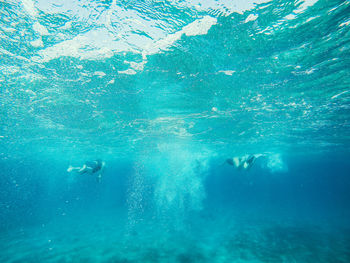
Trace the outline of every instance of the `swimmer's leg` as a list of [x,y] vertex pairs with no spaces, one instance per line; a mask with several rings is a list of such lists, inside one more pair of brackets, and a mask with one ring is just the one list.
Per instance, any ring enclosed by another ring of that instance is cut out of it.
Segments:
[[67,169],[67,172],[72,172],[75,171],[77,172],[82,168],[78,167],[74,167],[70,165]]
[[88,170],[88,168],[84,163],[83,167],[81,167],[78,171],[79,174],[83,174],[87,172]]
[[236,168],[239,168],[241,166],[241,162],[239,158],[237,157],[235,157],[231,160],[233,160],[233,163]]
[[102,179],[102,174],[101,173],[97,175],[96,179],[98,183],[100,183]]

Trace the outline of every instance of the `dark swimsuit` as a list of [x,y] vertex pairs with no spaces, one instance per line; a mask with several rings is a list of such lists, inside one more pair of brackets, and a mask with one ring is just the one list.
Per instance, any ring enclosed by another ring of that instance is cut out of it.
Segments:
[[98,159],[97,160],[91,161],[86,162],[85,165],[90,168],[92,169],[92,173],[94,173],[100,170],[101,170],[102,166],[102,160]]
[[254,162],[256,158],[254,157],[256,156],[251,156],[246,160],[246,164],[247,163],[250,165]]

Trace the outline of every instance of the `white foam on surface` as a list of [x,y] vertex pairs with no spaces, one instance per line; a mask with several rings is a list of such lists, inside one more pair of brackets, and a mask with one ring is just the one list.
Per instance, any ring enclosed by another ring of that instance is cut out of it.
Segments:
[[[23,5],[28,14],[34,17],[38,17],[38,8],[44,12],[53,14],[55,13],[70,12],[72,16],[81,21],[93,22],[94,26],[90,31],[80,34],[70,39],[64,32],[59,32],[61,42],[45,49],[39,51],[37,55],[33,60],[44,63],[57,58],[66,56],[84,59],[105,59],[119,53],[126,52],[141,53],[144,61],[133,64],[129,64],[132,70],[124,72],[127,74],[142,71],[147,60],[147,56],[155,54],[166,50],[170,47],[184,35],[189,37],[207,34],[210,28],[217,23],[216,13],[227,15],[235,12],[242,13],[253,8],[258,4],[270,2],[270,0],[256,0],[234,1],[227,0],[217,1],[211,0],[201,1],[197,0],[191,1],[172,1],[171,4],[177,8],[191,8],[201,12],[206,12],[210,14],[197,19],[179,29],[177,25],[169,24],[169,21],[165,21],[161,26],[158,21],[144,16],[135,9],[127,9],[114,0],[109,7],[102,11],[98,18],[92,18],[89,10],[92,11],[98,6],[91,2],[87,7],[84,2],[74,0],[70,1],[60,0],[55,4],[41,0],[36,3],[38,7],[35,6],[33,0],[23,0]],[[34,22],[33,29],[41,35],[49,35],[48,30],[38,22]],[[71,28],[74,21],[69,21],[59,29],[66,30]],[[257,20],[257,15],[252,14],[247,17],[246,22]],[[42,46],[40,42],[36,40],[33,44],[37,46]],[[145,33],[143,34],[135,34],[135,30]]]
[[296,18],[296,15],[294,14],[291,14],[287,15],[283,18],[286,20],[292,20]]
[[251,21],[255,21],[258,17],[259,16],[255,14],[251,14],[245,19],[244,23],[250,22]]
[[22,0],[22,4],[25,10],[29,15],[33,17],[37,17],[38,15],[38,11],[35,6],[34,3],[34,1],[30,0]]
[[300,6],[296,9],[298,10],[294,10],[294,14],[295,12],[296,14],[304,12],[307,8],[312,6],[318,2],[318,0],[301,0],[296,3],[297,4],[301,3]]
[[95,70],[94,75],[100,77],[101,78],[107,75],[105,74],[107,73],[105,73],[101,71],[96,71]]
[[344,91],[335,95],[330,98],[333,99],[334,99],[340,96],[342,96],[342,95],[347,93],[350,92],[350,90],[345,90],[347,91]]
[[348,26],[350,23],[350,19],[348,20],[347,21],[340,24],[339,27]]
[[[23,5],[28,14],[34,17],[38,17],[38,8],[44,12],[59,13],[70,11],[72,16],[81,21],[85,21],[94,25],[90,31],[79,34],[72,38],[68,39],[69,35],[63,31],[71,28],[74,21],[67,22],[56,36],[60,42],[52,46],[39,50],[37,54],[33,59],[35,62],[44,63],[62,57],[73,57],[86,60],[95,60],[109,58],[116,54],[120,54],[124,52],[131,52],[137,54],[142,54],[143,61],[139,62],[130,62],[130,70],[119,71],[120,74],[134,74],[142,70],[147,62],[147,56],[159,53],[167,50],[175,44],[184,35],[190,37],[207,34],[212,27],[217,24],[217,20],[216,16],[237,13],[241,14],[254,8],[258,4],[267,3],[272,0],[252,0],[238,1],[224,0],[220,1],[210,0],[201,1],[197,0],[189,1],[180,1],[174,0],[170,3],[177,8],[191,8],[201,12],[205,12],[209,14],[199,18],[185,25],[179,30],[177,25],[169,24],[171,22],[165,21],[160,25],[158,21],[142,15],[135,9],[127,9],[114,0],[109,7],[102,11],[98,18],[91,18],[89,11],[96,7],[93,3],[87,7],[82,4],[85,2],[60,0],[56,5],[40,0],[36,3],[38,7],[35,6],[33,0],[23,0]],[[296,14],[315,4],[318,0],[306,0],[301,2],[296,11],[285,18],[287,19],[293,19]],[[36,21],[33,25],[33,29],[42,36],[49,34],[47,28]],[[259,16],[256,14],[251,14],[246,18],[245,22],[255,21]],[[32,45],[36,47],[43,47],[43,43],[39,39],[32,42]],[[219,71],[227,75],[232,75],[234,71]],[[135,31],[139,31],[143,34],[135,34]],[[265,32],[266,35],[271,32]]]
[[127,71],[120,71],[121,74],[134,74],[137,70],[142,70],[146,62],[146,57],[149,55],[155,54],[170,47],[176,41],[180,39],[182,35],[193,36],[207,34],[208,30],[217,22],[216,18],[206,16],[187,25],[180,30],[161,39],[145,42],[134,38],[116,39],[108,32],[106,28],[95,29],[79,35],[69,40],[65,40],[57,44],[42,50],[38,52],[39,57],[35,60],[38,62],[47,62],[53,59],[66,56],[74,57],[82,59],[102,59],[110,57],[117,53],[125,52],[142,53],[144,60],[141,62],[129,62],[132,69]]
[[225,73],[223,74],[231,76],[237,71],[232,70],[221,70],[217,72],[221,73]]
[[35,22],[33,25],[33,29],[38,33],[41,35],[49,35],[49,33],[46,27],[42,25],[38,22]]
[[107,84],[109,85],[110,84],[114,84],[115,83],[115,79],[110,80]]
[[167,35],[166,37],[154,42],[150,45],[146,46],[142,53],[144,59],[147,55],[151,55],[160,52],[161,50],[165,50],[171,46],[171,45],[182,37],[182,35],[190,36],[203,35],[207,34],[210,28],[217,23],[217,18],[206,16],[193,22],[184,27],[180,30],[172,34]]
[[35,40],[30,42],[30,44],[34,47],[43,47],[44,45],[41,37]]
[[[95,31],[90,31],[86,33],[77,36],[72,39],[63,41],[57,44],[42,50],[38,52],[39,58],[36,60],[39,62],[47,62],[53,59],[66,56],[74,57],[84,59],[101,59],[111,57],[114,53],[111,49],[111,38],[108,38],[108,35],[105,30],[97,30]],[[121,47],[122,52],[128,49]]]
[[183,28],[180,32],[188,36],[204,35],[208,33],[208,31],[211,27],[217,23],[217,19],[213,17],[207,16],[204,17],[198,20],[196,20]]
[[196,9],[199,11],[209,12],[210,11],[214,11],[222,15],[228,16],[233,13],[237,13],[242,14],[246,11],[253,9],[257,4],[267,3],[272,0],[234,0],[236,1],[230,0],[223,0],[219,1],[215,0],[190,0],[182,1],[172,0],[176,3],[181,6],[185,6]]
[[129,69],[122,71],[118,71],[118,74],[121,74],[134,75],[137,73],[135,70],[131,69]]

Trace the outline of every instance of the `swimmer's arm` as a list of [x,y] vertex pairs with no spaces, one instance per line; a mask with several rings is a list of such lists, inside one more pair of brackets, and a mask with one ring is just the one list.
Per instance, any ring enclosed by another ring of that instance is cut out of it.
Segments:
[[100,181],[102,177],[103,173],[104,175],[105,166],[105,162],[102,162],[101,170],[100,171],[97,177],[98,179],[98,181]]
[[104,161],[102,163],[101,170],[100,174],[102,175],[103,174],[105,169],[105,165],[106,165]]
[[102,165],[100,170],[98,174],[96,179],[98,183],[99,182],[100,184],[102,177],[102,176],[104,172],[105,164],[105,162],[102,162]]

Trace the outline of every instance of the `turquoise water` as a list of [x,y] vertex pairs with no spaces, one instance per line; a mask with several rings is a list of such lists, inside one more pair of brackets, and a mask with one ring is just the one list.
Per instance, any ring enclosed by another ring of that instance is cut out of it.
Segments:
[[[68,0],[0,0],[0,228],[0,262],[350,262],[350,256],[350,32],[350,2],[325,0],[274,1],[264,0],[105,1]],[[97,174],[67,173],[68,166],[82,167],[84,162],[102,158],[106,165],[101,181],[96,180]],[[225,159],[260,154],[250,169],[238,169],[230,165]]]

